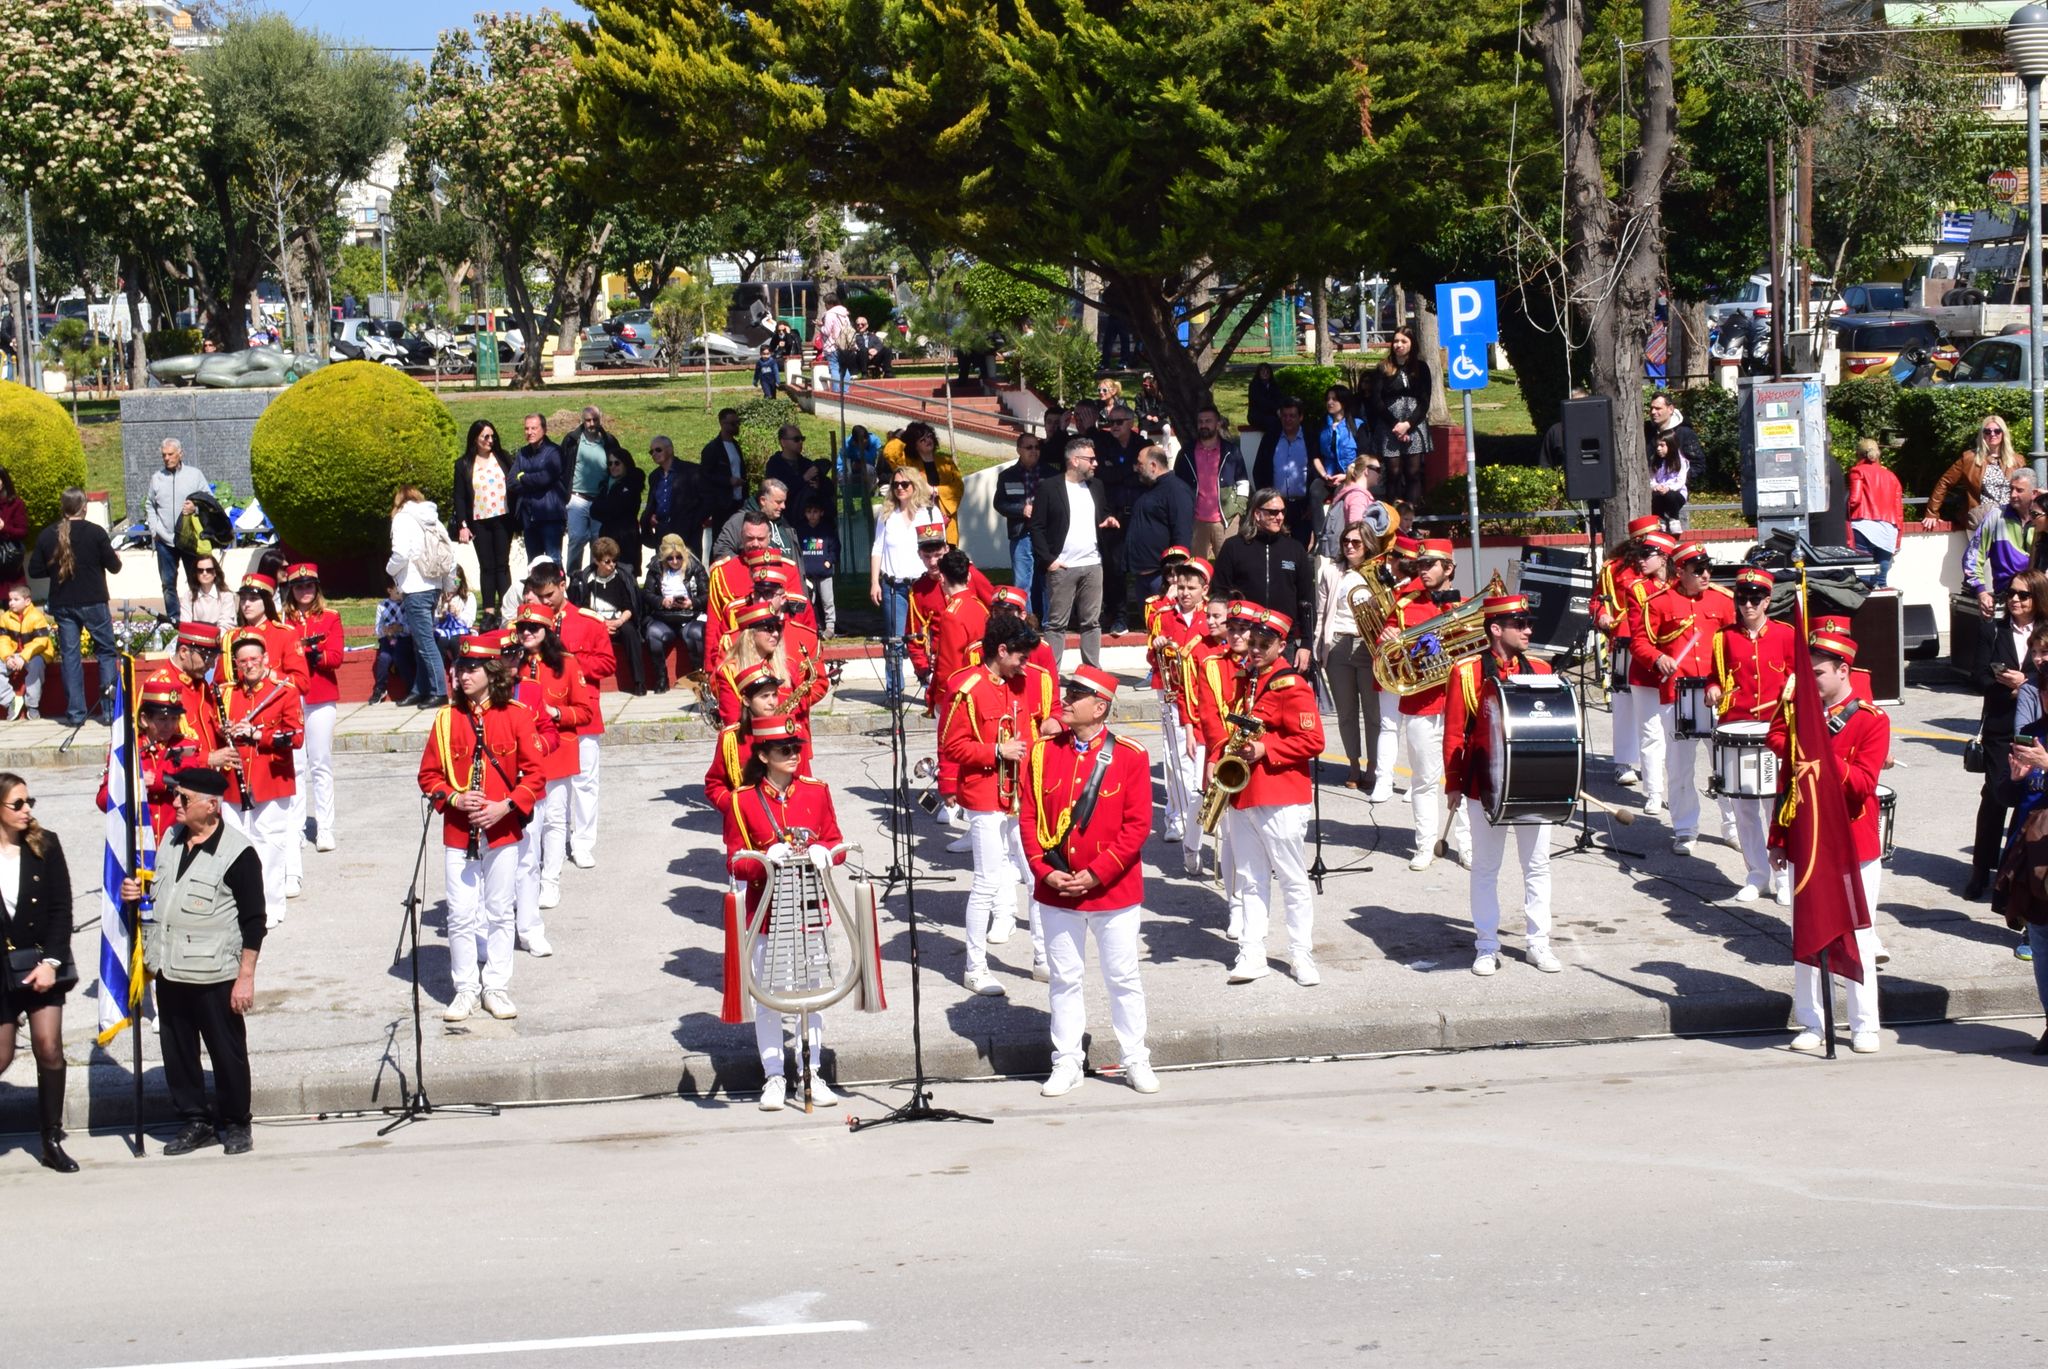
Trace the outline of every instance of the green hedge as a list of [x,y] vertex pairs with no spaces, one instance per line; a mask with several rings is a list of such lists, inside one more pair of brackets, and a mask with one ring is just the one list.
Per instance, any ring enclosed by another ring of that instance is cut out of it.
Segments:
[[[1528,513],[1566,507],[1563,471],[1540,467],[1482,464],[1479,474],[1479,501],[1482,515]],[[1459,515],[1467,512],[1467,477],[1461,474],[1440,484],[1424,499],[1424,513],[1440,515]],[[1481,517],[1483,533],[1521,535],[1571,531],[1575,525],[1557,520],[1545,519]]]
[[847,297],[846,304],[852,319],[867,318],[871,331],[882,332],[895,317],[896,309],[890,297],[880,292],[868,290],[856,290]]
[[87,477],[86,461],[78,429],[60,402],[14,382],[0,382],[0,465],[6,468],[29,513],[30,538],[57,519],[63,489],[72,486],[84,487]]
[[418,484],[446,517],[460,441],[455,421],[439,400],[418,382],[393,369],[368,362],[352,361],[329,365],[296,382],[267,407],[251,435],[251,468],[254,491],[290,552],[319,561],[328,584],[353,589],[378,586],[388,552],[392,494],[400,484]]
[[1700,440],[1705,456],[1704,470],[1690,473],[1689,487],[1694,490],[1733,490],[1740,486],[1741,455],[1736,396],[1714,385],[1702,385],[1668,393]]
[[[779,449],[777,435],[783,424],[800,422],[803,413],[797,403],[786,395],[778,393],[774,398],[758,396],[735,406],[740,422],[740,442],[748,492],[756,490],[765,476],[766,460]],[[811,453],[812,457],[831,453]]]
[[145,353],[149,360],[153,361],[199,353],[202,345],[202,331],[196,327],[158,329],[144,334]]
[[1906,389],[1899,394],[1893,410],[1894,423],[1903,442],[1892,464],[1909,496],[1928,494],[1941,473],[1966,449],[1975,444],[1977,426],[1986,415],[1997,414],[2005,419],[2018,450],[2027,451],[2031,441],[2031,397],[2024,388],[1961,389],[1944,386]]
[[1334,386],[1350,388],[1345,370],[1341,367],[1303,364],[1275,367],[1274,378],[1282,393],[1294,396],[1302,403],[1306,423],[1319,423],[1323,414],[1324,396],[1328,389]]

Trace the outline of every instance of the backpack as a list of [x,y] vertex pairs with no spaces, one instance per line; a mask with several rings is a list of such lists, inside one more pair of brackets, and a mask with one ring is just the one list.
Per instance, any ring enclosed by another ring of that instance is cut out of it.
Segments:
[[455,551],[445,529],[438,520],[422,521],[422,545],[414,560],[415,565],[424,577],[444,587],[452,583],[457,564]]
[[1325,510],[1322,529],[1318,535],[1315,548],[1317,555],[1330,560],[1343,561],[1341,544],[1342,534],[1346,525],[1345,510],[1345,501],[1339,497],[1332,499]]

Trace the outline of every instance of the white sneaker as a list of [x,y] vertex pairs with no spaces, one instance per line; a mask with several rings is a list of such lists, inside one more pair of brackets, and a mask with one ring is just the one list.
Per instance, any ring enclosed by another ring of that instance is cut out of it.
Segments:
[[1529,961],[1534,968],[1545,973],[1560,973],[1562,968],[1561,962],[1548,947],[1531,947],[1527,953]]
[[464,990],[456,993],[441,1015],[444,1022],[458,1022],[466,1020],[474,1013],[478,1004],[478,995],[472,991]]
[[512,1019],[518,1017],[518,1012],[508,993],[501,989],[486,988],[481,995],[482,1008],[494,1018],[502,1020]]
[[1661,817],[1665,812],[1665,804],[1660,798],[1652,797],[1646,801],[1643,812],[1647,817]]
[[1751,883],[1745,883],[1733,896],[1733,901],[1741,903],[1755,902],[1761,897],[1762,891],[1758,885]]
[[1495,975],[1499,968],[1499,956],[1495,953],[1481,953],[1476,956],[1472,966],[1472,972],[1476,975],[1482,977],[1489,977]]
[[266,922],[265,920],[266,931],[282,926],[285,920],[282,914],[278,915],[266,915]]
[[1124,1068],[1124,1076],[1131,1089],[1141,1094],[1157,1094],[1160,1090],[1160,1084],[1156,1074],[1147,1063],[1127,1064]]
[[1881,1045],[1881,1040],[1877,1031],[1853,1033],[1851,1047],[1853,1052],[1866,1054],[1879,1052]]
[[1408,867],[1411,871],[1426,871],[1433,863],[1433,854],[1427,850],[1419,850],[1410,860]]
[[945,809],[943,821],[945,825],[956,830],[966,831],[969,826],[965,811],[957,805],[950,805]]
[[975,973],[970,971],[965,978],[965,986],[975,995],[994,997],[1006,995],[1005,987],[991,975],[985,972]]
[[757,1107],[763,1111],[782,1111],[786,1105],[786,1081],[781,1075],[769,1076],[765,1081]]
[[1739,833],[1736,828],[1724,824],[1719,831],[1719,839],[1723,844],[1739,849],[1740,844]]
[[1034,981],[1042,983],[1049,983],[1050,975],[1048,960],[1042,957],[1034,958],[1031,973]]
[[577,852],[572,850],[569,857],[572,864],[581,869],[590,869],[595,867],[594,855],[588,852]]
[[316,835],[315,844],[316,851],[323,852],[330,852],[336,849],[336,842],[334,838],[323,830]]
[[288,877],[285,882],[284,891],[286,899],[293,899],[301,897],[303,893],[302,881],[294,877]]
[[945,849],[949,852],[956,853],[968,852],[972,846],[971,836],[964,833],[948,842]]
[[1640,783],[1640,777],[1637,770],[1633,768],[1623,768],[1616,776],[1616,784],[1622,787],[1636,788]]
[[1809,1030],[1801,1030],[1789,1044],[1789,1049],[1796,1052],[1812,1054],[1821,1054],[1824,1049],[1824,1044],[1819,1034]]
[[1688,856],[1694,853],[1696,842],[1696,837],[1687,835],[1681,835],[1673,839],[1672,848],[1675,855]]
[[1241,951],[1228,975],[1228,982],[1232,984],[1248,983],[1267,976],[1271,972],[1262,950],[1256,952],[1248,948]]
[[1080,1066],[1069,1062],[1063,1062],[1055,1066],[1041,1089],[1041,1095],[1045,1097],[1057,1097],[1062,1096],[1080,1087],[1083,1081],[1083,1072]]
[[553,908],[559,905],[561,896],[559,884],[542,883],[541,889],[538,901],[538,907],[544,910]]
[[1788,908],[1792,906],[1793,900],[1792,888],[1789,878],[1775,881],[1773,887],[1773,899],[1780,906]]
[[1312,987],[1321,983],[1320,973],[1311,956],[1306,954],[1295,956],[1291,963],[1291,972],[1297,983],[1304,987]]
[[838,1094],[822,1077],[821,1073],[814,1067],[811,1074],[810,1097],[812,1104],[817,1107],[837,1107],[842,1101],[842,1095]]
[[1391,801],[1394,795],[1394,790],[1391,777],[1383,774],[1379,782],[1368,794],[1368,803],[1376,805]]
[[990,944],[1001,944],[1008,941],[1016,929],[1017,923],[1013,915],[999,914],[992,921],[986,936],[986,941]]
[[1185,837],[1185,829],[1179,824],[1169,824],[1164,832],[1165,840],[1170,844],[1183,844]]
[[537,958],[551,957],[554,953],[552,947],[543,930],[536,929],[517,939],[519,948]]

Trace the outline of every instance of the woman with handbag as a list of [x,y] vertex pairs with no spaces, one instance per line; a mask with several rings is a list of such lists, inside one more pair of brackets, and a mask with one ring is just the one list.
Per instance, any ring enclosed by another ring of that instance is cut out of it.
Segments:
[[2027,643],[2044,607],[2048,605],[2048,573],[2030,570],[2013,577],[2005,620],[1984,620],[1980,626],[1978,683],[1983,699],[1978,739],[1981,755],[1965,750],[1968,768],[1982,770],[1983,785],[1976,819],[1971,871],[1962,896],[1968,901],[1981,897],[1991,880],[2001,853],[2008,812],[2007,755],[2015,734],[2015,713],[2021,689],[2034,677]]
[[26,780],[16,773],[0,773],[0,927],[5,929],[6,967],[0,978],[0,1075],[13,1061],[20,1021],[25,1015],[36,1065],[41,1137],[41,1164],[63,1174],[80,1168],[61,1147],[66,1065],[63,1049],[63,1002],[78,978],[71,950],[73,900],[70,878],[60,841],[36,822]]
[[685,674],[687,663],[703,661],[704,641],[703,609],[708,595],[707,574],[682,537],[671,532],[661,540],[656,558],[649,565],[641,592],[646,611],[643,629],[651,661],[652,689],[659,694],[669,688],[668,655],[673,646],[682,645],[677,660],[677,674]]

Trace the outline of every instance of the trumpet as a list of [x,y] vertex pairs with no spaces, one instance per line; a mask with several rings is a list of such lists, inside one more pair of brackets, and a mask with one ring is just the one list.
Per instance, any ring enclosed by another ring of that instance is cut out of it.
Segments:
[[[997,799],[1001,812],[1013,813],[1017,811],[1019,765],[1017,761],[1004,759],[998,751],[995,769]],[[995,738],[998,746],[1017,738],[1017,727],[1013,715],[1006,714],[996,721]]]
[[1219,752],[1198,816],[1203,832],[1213,834],[1230,799],[1247,787],[1251,778],[1250,744],[1265,730],[1265,722],[1255,717],[1233,713],[1225,715],[1230,730]]

